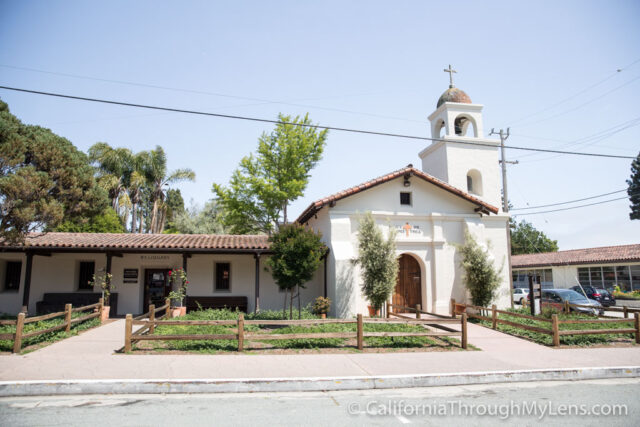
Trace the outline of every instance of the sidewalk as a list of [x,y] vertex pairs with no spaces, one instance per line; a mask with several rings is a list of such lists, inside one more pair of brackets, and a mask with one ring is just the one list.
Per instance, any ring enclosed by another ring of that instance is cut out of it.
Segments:
[[211,355],[135,355],[113,354],[124,345],[124,320],[119,320],[22,356],[0,356],[0,381],[41,380],[177,379],[196,379],[203,380],[330,377],[347,377],[488,372],[546,369],[640,366],[640,346],[618,348],[554,349],[540,345],[469,323],[469,342],[482,351],[421,352],[275,355],[251,355],[233,354]]

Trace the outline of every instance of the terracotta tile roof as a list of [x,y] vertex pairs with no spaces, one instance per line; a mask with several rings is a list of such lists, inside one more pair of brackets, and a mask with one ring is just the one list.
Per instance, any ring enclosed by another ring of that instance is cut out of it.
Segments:
[[640,261],[640,244],[602,247],[533,254],[517,255],[511,257],[512,268],[538,267],[545,266],[572,265],[602,263],[612,263]]
[[161,250],[178,252],[182,250],[203,251],[234,251],[266,250],[270,247],[267,235],[214,235],[192,234],[122,234],[100,233],[70,233],[51,232],[47,233],[30,233],[26,238],[24,245],[11,246],[0,239],[0,250],[33,248],[38,249],[73,249],[131,251],[148,250],[156,251]]
[[329,204],[387,182],[407,174],[415,176],[435,185],[478,206],[487,212],[498,213],[499,209],[451,185],[415,168],[411,165],[383,176],[374,179],[318,200],[314,202],[298,217],[297,222],[301,223],[305,223],[323,207]]

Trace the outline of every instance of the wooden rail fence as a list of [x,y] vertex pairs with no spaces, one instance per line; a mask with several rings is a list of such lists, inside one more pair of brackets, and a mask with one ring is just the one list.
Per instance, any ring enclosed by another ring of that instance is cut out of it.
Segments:
[[[64,311],[33,317],[26,317],[25,313],[19,313],[16,320],[0,320],[0,325],[16,325],[16,330],[14,333],[0,334],[0,340],[14,340],[13,353],[20,353],[23,340],[43,334],[63,329],[68,333],[73,324],[79,323],[96,317],[100,318],[104,304],[103,300],[101,297],[98,303],[80,307],[73,308],[71,304],[66,304]],[[64,316],[64,323],[45,329],[34,331],[24,334],[24,325],[35,322],[53,319]],[[84,311],[94,309],[94,313],[72,319],[72,313]]]
[[[467,323],[466,314],[461,320],[444,317],[433,319],[417,319],[396,315],[399,318],[365,318],[359,313],[355,319],[315,319],[293,320],[244,320],[244,314],[240,313],[237,320],[166,320],[156,319],[149,316],[149,320],[143,320],[139,315],[136,319],[129,313],[126,317],[125,328],[124,351],[130,353],[134,342],[150,340],[155,341],[188,340],[236,340],[239,353],[244,350],[246,341],[256,341],[297,339],[356,338],[356,347],[361,351],[364,347],[364,338],[371,337],[424,337],[461,336],[461,347],[467,349],[466,328]],[[281,326],[322,325],[325,324],[356,324],[356,331],[345,332],[272,334],[248,333],[245,329],[245,325],[271,326]],[[427,330],[418,332],[370,332],[364,331],[364,323],[377,324],[417,324],[433,326],[444,324],[461,323],[463,331],[456,331],[451,329],[440,332],[432,332]],[[155,328],[162,325],[173,326],[201,326],[218,325],[235,326],[228,334],[192,334],[170,335],[154,335]],[[138,331],[133,331],[133,326],[142,326]],[[153,313],[151,306],[148,313]],[[164,306],[155,310],[161,310]]]
[[[475,318],[492,323],[492,329],[497,329],[497,324],[503,324],[518,328],[552,336],[553,346],[560,346],[560,336],[579,335],[606,334],[634,334],[636,343],[640,344],[640,312],[634,312],[634,319],[620,318],[615,319],[611,318],[603,319],[598,318],[579,320],[559,320],[557,314],[552,314],[551,319],[535,316],[526,315],[498,309],[494,303],[491,308],[459,303],[453,303],[459,306],[464,306],[465,314],[470,318]],[[615,329],[591,329],[559,330],[560,324],[601,324],[626,323],[632,324],[632,327]],[[551,328],[549,329],[533,326],[506,320],[499,317],[499,314],[542,322],[549,323]],[[485,316],[481,314],[467,312],[467,308],[477,310],[481,313],[487,313],[491,312],[491,317]],[[566,304],[564,309],[570,312]]]

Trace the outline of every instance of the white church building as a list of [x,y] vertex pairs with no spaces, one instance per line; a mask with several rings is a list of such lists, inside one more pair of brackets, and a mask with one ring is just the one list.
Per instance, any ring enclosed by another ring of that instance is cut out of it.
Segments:
[[[302,292],[303,306],[319,296],[328,296],[332,301],[331,316],[346,317],[367,312],[368,303],[362,295],[359,269],[351,261],[357,256],[359,216],[369,211],[386,234],[389,226],[396,230],[397,253],[400,267],[398,281],[390,302],[410,306],[420,303],[424,310],[447,314],[450,300],[469,301],[463,282],[463,274],[455,244],[463,244],[465,231],[469,231],[480,244],[488,244],[496,268],[501,268],[502,281],[495,303],[503,307],[510,306],[510,282],[508,238],[508,215],[502,211],[498,153],[501,142],[483,137],[482,105],[472,103],[468,95],[451,84],[438,100],[436,109],[430,116],[432,143],[418,153],[422,167],[407,166],[314,202],[296,220],[321,232],[329,250],[323,266]],[[188,298],[216,305],[237,306],[247,311],[282,308],[284,296],[264,267],[264,259],[270,255],[267,236],[231,235],[99,234],[81,233],[35,233],[28,236],[24,244],[17,246],[0,241],[0,312],[14,314],[26,308],[30,314],[53,307],[61,301],[85,302],[99,297],[99,289],[90,288],[87,283],[94,273],[110,272],[115,289],[112,314],[144,313],[148,304],[162,301],[169,293],[168,271],[183,266],[189,278]]]

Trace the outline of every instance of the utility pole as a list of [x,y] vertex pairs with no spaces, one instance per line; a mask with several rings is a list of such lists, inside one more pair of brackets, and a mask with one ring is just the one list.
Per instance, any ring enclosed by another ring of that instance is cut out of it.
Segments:
[[[503,212],[508,213],[509,209],[508,193],[507,188],[507,174],[506,167],[507,163],[512,164],[518,164],[518,161],[507,161],[505,154],[505,142],[510,135],[510,128],[507,128],[506,133],[501,129],[496,133],[493,127],[489,135],[496,134],[500,136],[501,144],[501,160],[500,160],[502,172],[503,190]],[[514,308],[513,286],[513,282],[511,262],[510,253],[511,255],[511,235],[510,228],[508,225],[507,230],[507,239],[509,255],[508,260],[510,289],[511,303],[511,308]]]
[[502,172],[503,190],[503,210],[505,213],[509,211],[508,203],[507,180],[507,175],[506,164],[518,164],[518,161],[507,161],[505,155],[505,141],[509,138],[510,134],[510,128],[507,128],[506,133],[501,128],[499,132],[495,132],[494,128],[491,129],[490,135],[496,134],[500,136],[501,144],[501,160],[500,160]]

